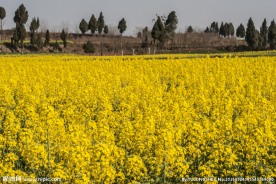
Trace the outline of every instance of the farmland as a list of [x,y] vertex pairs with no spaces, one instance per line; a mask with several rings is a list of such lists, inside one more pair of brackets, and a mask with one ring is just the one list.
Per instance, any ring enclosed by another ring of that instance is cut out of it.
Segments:
[[208,55],[159,55],[114,57],[116,56],[97,57],[73,55],[0,55],[0,176],[44,177],[61,178],[63,183],[181,183],[182,178],[203,177],[218,177],[222,178],[239,177],[249,177],[276,178],[276,59],[273,52],[249,52],[242,55],[236,54]]

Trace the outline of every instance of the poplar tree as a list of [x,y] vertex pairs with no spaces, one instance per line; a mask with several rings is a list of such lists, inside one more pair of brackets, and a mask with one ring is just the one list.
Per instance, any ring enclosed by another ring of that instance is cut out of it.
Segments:
[[228,29],[229,33],[229,36],[233,37],[235,32],[235,31],[234,27],[232,23],[229,23],[228,26],[229,31]]
[[249,47],[254,50],[255,49],[258,47],[258,36],[256,32],[255,26],[253,21],[251,17],[248,21],[246,32],[246,34],[245,39]]
[[88,31],[88,24],[83,18],[79,25],[79,29],[80,29],[83,35]]
[[178,19],[176,15],[176,12],[174,11],[172,11],[168,16],[165,22],[165,28],[166,32],[170,38],[171,40],[171,50],[173,47],[174,38],[176,27],[177,29]]
[[16,28],[12,39],[16,47],[18,47],[17,46],[20,40],[21,46],[22,48],[23,46],[23,41],[25,40],[26,36],[26,30],[24,24],[27,22],[28,18],[28,12],[23,4],[22,3],[16,11],[15,10],[15,15],[13,19],[16,24]]
[[97,20],[95,16],[94,15],[93,13],[89,21],[88,26],[88,28],[91,32],[93,36],[97,30]]
[[274,50],[275,48],[276,50],[276,25],[274,19],[271,23],[270,27],[269,25],[268,34],[268,42],[270,46],[270,49]]
[[164,44],[165,40],[165,28],[160,16],[158,16],[157,23],[158,28],[159,32],[158,33],[158,39],[159,43]]
[[224,37],[226,33],[225,32],[225,27],[223,22],[222,21],[219,31],[219,35]]
[[159,26],[158,28],[157,22],[155,22],[151,32],[151,35],[155,44],[156,40],[158,40],[159,30]]
[[50,33],[48,29],[46,31],[45,37],[45,41],[44,45],[47,46],[49,46],[50,42]]
[[33,44],[33,46],[37,43],[36,38],[36,32],[38,29],[40,25],[39,18],[35,19],[37,18],[33,18],[31,23],[30,26],[31,35],[30,36],[30,42],[32,46]]
[[103,30],[105,25],[104,16],[102,14],[102,12],[101,12],[97,22],[97,26],[99,35],[101,35],[101,34]]
[[245,36],[245,29],[243,25],[244,24],[240,24],[236,31],[236,36],[240,38],[244,38]]
[[188,27],[186,32],[188,33],[192,33],[193,31],[193,30],[192,26],[190,26]]
[[[0,35],[1,39],[0,37],[1,44],[2,42],[2,38],[3,24],[2,22],[3,20],[6,16],[6,12],[4,8],[0,6],[0,13],[1,27],[1,31]],[[2,43],[1,46],[2,48]]]
[[1,32],[3,30],[3,26],[2,22],[3,20],[6,16],[6,12],[4,8],[0,6],[0,13],[1,27]]
[[121,34],[122,35],[124,31],[125,31],[127,27],[126,22],[124,18],[123,18],[119,21],[118,28],[118,29]]
[[63,28],[60,38],[61,37],[62,42],[63,41],[64,48],[68,47],[67,46],[67,34]]
[[109,29],[107,25],[104,26],[104,32],[106,36],[109,32]]
[[265,49],[267,45],[268,41],[268,31],[267,22],[265,18],[260,29],[260,40],[261,38],[260,43],[261,41],[260,46],[261,49]]

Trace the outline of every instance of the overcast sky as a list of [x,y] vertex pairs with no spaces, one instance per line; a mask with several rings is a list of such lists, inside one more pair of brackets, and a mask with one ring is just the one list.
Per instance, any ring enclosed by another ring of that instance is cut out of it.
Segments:
[[151,29],[153,25],[152,21],[157,15],[167,15],[172,11],[176,11],[179,21],[178,30],[183,31],[190,25],[196,28],[204,29],[214,21],[232,22],[236,28],[241,22],[246,26],[248,20],[251,16],[258,30],[264,18],[267,18],[268,23],[270,24],[271,20],[276,18],[276,0],[0,0],[0,5],[6,9],[7,15],[4,22],[4,26],[7,28],[11,28],[15,26],[13,19],[15,11],[23,2],[29,13],[28,25],[33,17],[39,17],[43,25],[49,28],[49,30],[61,30],[63,25],[68,25],[70,29],[70,32],[75,32],[76,28],[83,17],[88,21],[93,13],[97,18],[102,10],[107,25],[111,25],[116,26],[121,18],[125,18],[127,22],[127,34],[132,35],[135,33],[136,27],[143,27],[147,26]]

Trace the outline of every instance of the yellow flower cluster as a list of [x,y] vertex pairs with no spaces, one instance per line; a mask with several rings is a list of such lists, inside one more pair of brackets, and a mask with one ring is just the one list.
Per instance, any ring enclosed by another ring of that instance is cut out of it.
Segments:
[[175,55],[112,57],[95,57],[68,55],[30,55],[18,56],[14,55],[0,56],[0,176],[44,177],[61,178],[64,183],[181,183],[182,178],[201,177],[258,177],[269,178],[276,177],[276,57],[250,57],[249,53],[247,57],[241,57],[224,55],[219,58],[215,56]]

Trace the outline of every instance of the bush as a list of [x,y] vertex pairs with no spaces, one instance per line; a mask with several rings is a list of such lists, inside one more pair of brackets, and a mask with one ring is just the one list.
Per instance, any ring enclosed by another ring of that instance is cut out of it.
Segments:
[[95,48],[94,44],[90,41],[87,41],[87,43],[83,45],[84,52],[87,53],[94,53],[95,52]]

